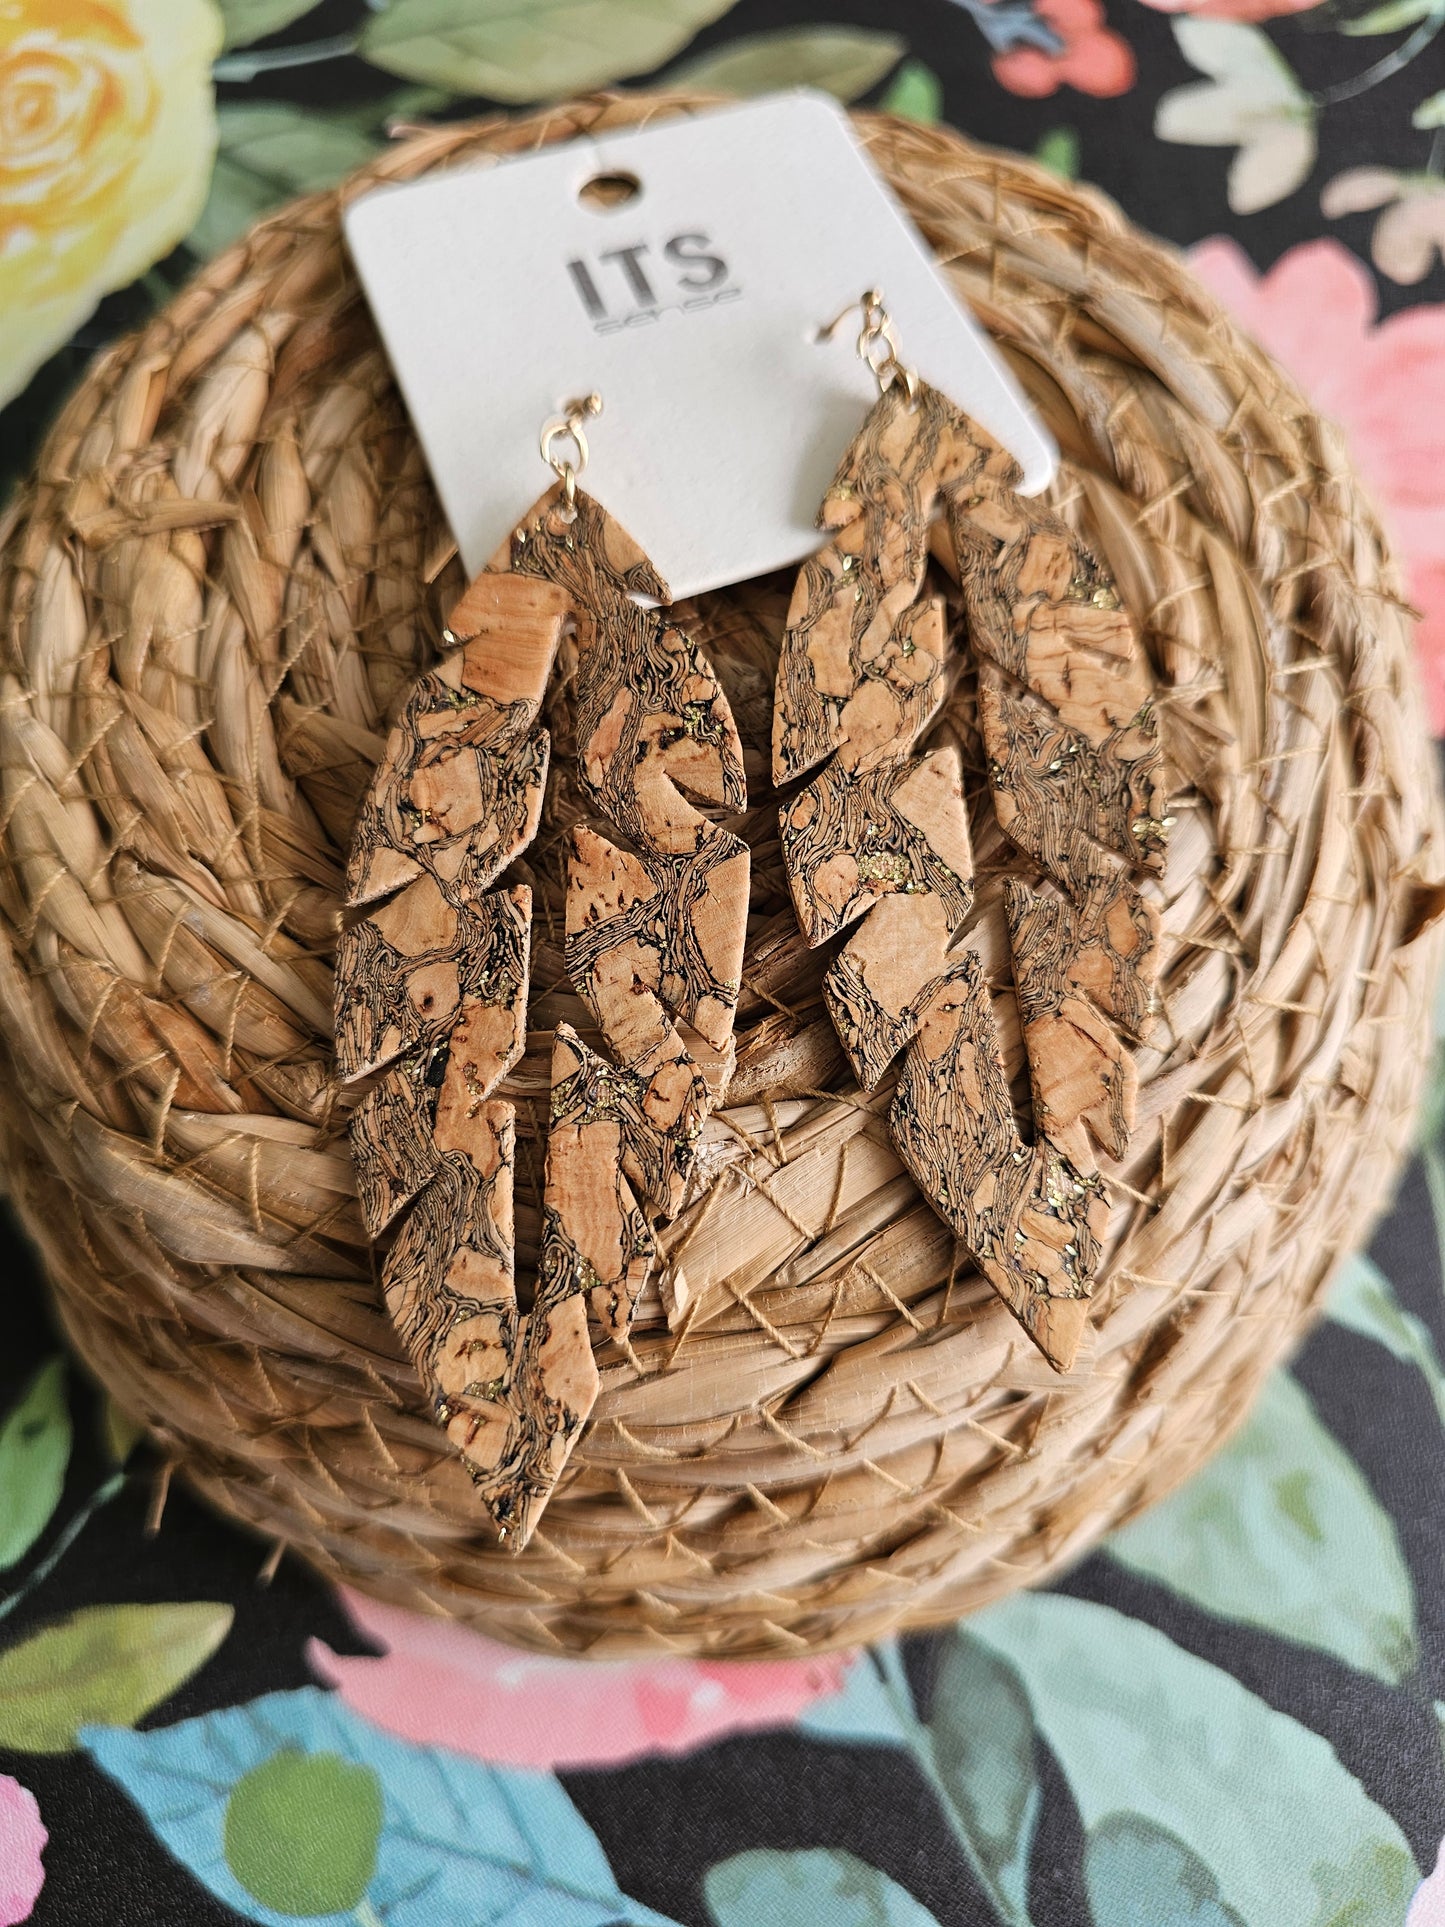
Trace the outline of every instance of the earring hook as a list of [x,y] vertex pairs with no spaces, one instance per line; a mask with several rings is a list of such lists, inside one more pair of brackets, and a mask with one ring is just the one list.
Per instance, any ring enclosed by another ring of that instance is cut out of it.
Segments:
[[846,319],[856,311],[860,314],[862,325],[856,343],[856,352],[874,374],[881,396],[896,382],[902,382],[911,403],[917,393],[918,378],[915,372],[903,364],[899,356],[896,330],[880,288],[866,289],[857,300],[849,303],[832,321],[818,331],[817,340],[829,340]]
[[[567,507],[575,507],[577,478],[584,470],[591,455],[583,423],[602,413],[602,397],[594,391],[586,396],[567,401],[559,415],[549,419],[541,430],[539,444],[542,457],[562,483]],[[556,454],[553,444],[569,440],[573,445],[573,458]]]

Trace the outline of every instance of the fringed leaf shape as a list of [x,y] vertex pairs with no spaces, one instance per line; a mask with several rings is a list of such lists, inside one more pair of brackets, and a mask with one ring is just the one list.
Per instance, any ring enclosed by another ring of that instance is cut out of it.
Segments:
[[1080,1170],[1050,1144],[1024,1145],[1017,1130],[987,986],[976,955],[965,949],[947,969],[919,1011],[918,1034],[904,1056],[889,1123],[896,1146],[936,1208],[974,1257],[980,1269],[1050,1361],[1065,1370],[1077,1351],[1108,1213],[1097,1172]]
[[920,758],[862,772],[849,772],[835,760],[783,810],[781,820],[782,849],[799,922],[810,947],[823,943],[890,894],[932,892],[943,902],[953,929],[965,918],[972,904],[972,861],[957,753],[942,750]]
[[1137,1077],[1126,1037],[1141,1037],[1152,1010],[1159,946],[1159,915],[1133,878],[1163,870],[1170,822],[1154,687],[1140,637],[1110,577],[1072,529],[1042,505],[1017,494],[1014,461],[979,432],[974,467],[948,484],[935,550],[960,585],[970,641],[979,660],[979,725],[1000,828],[1046,873],[1042,889],[1011,881],[1005,902],[1038,1133],[1081,1162],[1092,1156],[1091,1139],[1117,1160],[1126,1154],[1133,1126]]
[[[542,1449],[538,1434],[574,1436],[595,1396],[596,1378],[583,1320],[580,1352],[558,1359],[567,1317],[543,1307],[522,1318],[515,1303],[513,1219],[514,1109],[489,1095],[524,1049],[531,891],[484,888],[534,834],[546,761],[545,735],[535,727],[567,612],[566,596],[541,584],[492,582],[470,591],[453,619],[454,652],[413,688],[359,813],[348,875],[350,901],[378,904],[343,932],[336,963],[337,1068],[345,1081],[383,1070],[352,1116],[351,1139],[363,1214],[372,1236],[401,1221],[381,1267],[385,1301],[442,1424],[504,1530],[516,1515],[518,1480]],[[465,798],[489,797],[492,813],[468,811]],[[527,772],[520,792],[510,780],[517,768]]]
[[[503,1539],[518,1548],[530,1538],[598,1393],[587,1312],[623,1343],[656,1250],[649,1216],[675,1213],[686,1191],[704,1118],[727,1082],[746,928],[749,853],[704,813],[744,807],[741,748],[724,693],[695,644],[668,616],[633,599],[665,600],[667,591],[632,540],[583,493],[570,506],[552,489],[459,602],[444,637],[452,652],[412,689],[358,818],[348,878],[350,903],[370,907],[344,931],[337,955],[337,1067],[343,1080],[372,1079],[351,1124],[359,1193],[370,1232],[400,1226],[382,1265],[386,1300],[442,1423],[458,1448]],[[606,1060],[562,1024],[555,1035],[537,1292],[530,1313],[517,1311],[512,1222],[514,1108],[489,1096],[524,1049],[531,891],[488,888],[537,833],[549,746],[538,719],[566,620],[572,621],[578,656],[571,692],[583,791],[636,852],[585,826],[574,830],[567,908],[567,968],[614,1057]]]
[[883,393],[850,447],[819,511],[818,522],[831,538],[800,570],[790,608],[778,670],[773,725],[773,774],[776,785],[791,781],[835,753],[846,769],[902,761],[944,700],[942,606],[920,601],[939,489],[971,461],[975,447],[956,411],[936,390],[923,386],[912,406],[901,383]]
[[602,816],[636,848],[634,854],[587,825],[573,831],[566,909],[566,968],[621,1068],[642,1081],[628,1173],[640,1194],[665,1216],[682,1202],[707,1111],[720,1099],[731,1071],[733,1015],[741,981],[751,860],[745,846],[705,814],[707,808],[737,812],[747,804],[741,745],[725,692],[696,642],[661,608],[641,607],[635,597],[666,603],[668,591],[632,538],[581,489],[569,511],[559,488],[550,490],[522,522],[492,564],[563,587],[576,611],[576,667],[570,690],[581,786]]
[[[860,1085],[871,1090],[904,1054],[889,1124],[900,1153],[922,1189],[1053,1364],[1068,1369],[1083,1331],[1106,1213],[1092,1141],[1122,1157],[1133,1120],[1134,1072],[1119,1030],[1137,1035],[1147,1020],[1157,956],[1157,914],[1126,873],[1161,866],[1168,824],[1151,684],[1138,639],[1110,582],[1063,522],[1015,493],[1016,465],[933,388],[895,383],[881,396],[843,462],[818,518],[831,539],[800,571],[781,652],[774,719],[774,778],[781,784],[832,758],[782,809],[782,843],[801,928],[809,945],[865,919],[824,976],[825,998]],[[923,592],[930,546],[959,579],[980,673],[980,720],[999,823],[1047,875],[1043,890],[1010,880],[1007,906],[1039,1142],[1025,1145],[1015,1124],[987,988],[971,952],[950,950],[972,905],[966,821],[954,752],[913,758],[913,746],[942,703],[946,677],[940,606]],[[933,783],[928,809],[910,806],[925,771]]]

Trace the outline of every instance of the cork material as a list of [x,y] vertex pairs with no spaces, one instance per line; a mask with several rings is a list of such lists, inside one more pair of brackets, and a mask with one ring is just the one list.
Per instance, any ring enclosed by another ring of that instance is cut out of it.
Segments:
[[[598,1396],[584,1301],[590,1300],[605,1333],[623,1347],[655,1249],[651,1225],[682,1208],[707,1112],[725,1093],[749,912],[749,850],[695,805],[743,806],[742,750],[723,690],[692,636],[638,600],[667,592],[632,538],[586,493],[564,494],[559,482],[525,513],[507,544],[462,595],[440,636],[451,654],[416,682],[360,808],[346,873],[352,904],[394,892],[341,930],[334,963],[335,1065],[343,1084],[370,1080],[350,1124],[359,1199],[374,1238],[415,1198],[415,1209],[381,1259],[382,1292],[443,1430],[458,1449],[502,1542],[525,1549]],[[536,727],[567,625],[574,654],[568,685],[581,793],[619,818],[646,853],[636,858],[590,828],[574,823],[567,880],[565,970],[617,1061],[596,1055],[566,1023],[555,1029],[535,1304],[518,1312],[513,1209],[515,1107],[484,1102],[525,1051],[533,891],[482,888],[527,850],[538,830],[550,739]]]
[[[1113,978],[1128,977],[1137,1034],[1154,1015],[1158,908],[1127,875],[1161,870],[1172,824],[1154,684],[1139,634],[1110,576],[1084,541],[1047,507],[1019,496],[1015,461],[938,390],[903,374],[884,387],[844,457],[817,519],[834,537],[798,572],[774,688],[773,767],[780,784],[831,753],[832,761],[781,813],[781,848],[805,942],[818,946],[859,916],[868,921],[824,978],[824,996],[856,1076],[871,1091],[905,1049],[889,1123],[907,1168],[1054,1367],[1073,1366],[1100,1251],[1095,1144],[1125,1160],[1135,1116],[1137,1075],[1127,1042],[1112,1026],[1114,997],[1090,1001],[1088,958],[1115,929],[1100,922],[1106,893],[1134,938],[1113,949]],[[1062,894],[1035,895],[1017,878],[1006,883],[1013,972],[1032,1087],[1036,1150],[1017,1135],[993,1017],[973,957],[948,954],[973,902],[972,862],[959,772],[946,781],[943,752],[915,758],[913,746],[942,701],[951,667],[948,625],[925,580],[931,550],[959,585],[963,618],[952,654],[976,667],[979,729],[998,825]],[[877,912],[898,891],[910,899],[908,911]]]
[[[353,1098],[332,1076],[332,981],[353,825],[412,688],[454,653],[441,633],[467,586],[340,242],[337,195],[312,196],[262,224],[92,371],[65,409],[1,532],[0,1009],[5,1174],[75,1349],[196,1491],[333,1577],[547,1652],[797,1653],[953,1617],[1057,1569],[1199,1464],[1311,1318],[1332,1268],[1382,1207],[1407,1144],[1430,1031],[1443,829],[1397,578],[1337,437],[1178,266],[1093,193],[934,128],[861,115],[869,150],[1059,438],[1065,462],[1045,506],[1097,559],[1139,627],[1171,782],[1167,858],[1128,877],[1159,909],[1155,938],[1127,892],[1078,894],[1005,833],[979,725],[977,660],[957,651],[916,752],[955,759],[970,836],[974,896],[959,941],[977,960],[1021,1145],[1038,1151],[1021,1021],[1130,1034],[1136,1121],[1117,1160],[1084,1120],[1113,1103],[1095,1056],[1057,1097],[1094,1139],[1106,1212],[1092,1304],[1071,1371],[1057,1375],[908,1173],[888,1128],[894,1070],[864,1092],[830,1016],[824,979],[868,925],[805,945],[784,868],[772,772],[772,695],[790,585],[767,581],[704,597],[684,623],[728,699],[750,805],[694,803],[750,851],[750,907],[730,1086],[698,1137],[690,1195],[647,1253],[621,1198],[589,1262],[634,1308],[625,1348],[586,1297],[552,1313],[540,1258],[555,1039],[617,1062],[565,968],[567,882],[577,824],[636,854],[642,846],[580,787],[570,659],[545,702],[551,772],[534,842],[485,889],[532,890],[527,1048],[485,1102],[513,1107],[512,1205],[518,1309],[536,1320],[526,1367],[544,1378],[586,1313],[598,1391],[526,1552],[500,1548],[387,1311],[347,1141]],[[639,95],[425,134],[398,146],[343,191],[685,110],[687,101]],[[998,675],[1090,746],[1065,707],[1094,700],[1113,629],[1086,660],[1058,659],[1044,621]],[[1128,1032],[1139,950],[1157,942],[1157,1018],[1142,1039]],[[1026,889],[1039,977],[1015,981],[1009,882]],[[923,568],[953,640],[969,620],[944,556]],[[871,989],[895,1011],[918,993],[853,953]],[[451,1150],[448,1182],[482,1192],[489,1158]],[[502,1210],[500,1136],[488,1212]]]

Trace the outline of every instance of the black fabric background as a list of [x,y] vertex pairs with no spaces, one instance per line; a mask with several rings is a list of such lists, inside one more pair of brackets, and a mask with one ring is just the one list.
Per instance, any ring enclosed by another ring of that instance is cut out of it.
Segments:
[[[1373,1344],[1331,1324],[1309,1340],[1295,1369],[1327,1423],[1354,1456],[1397,1528],[1416,1582],[1422,1655],[1419,1677],[1399,1691],[1271,1634],[1226,1623],[1097,1556],[1062,1580],[1062,1590],[1121,1608],[1231,1672],[1270,1704],[1317,1730],[1401,1827],[1426,1871],[1445,1832],[1445,1767],[1430,1700],[1445,1697],[1445,1586],[1441,1586],[1445,1444],[1424,1379]],[[1410,108],[1445,77],[1438,55],[1328,116],[1328,146],[1308,183],[1280,204],[1246,218],[1230,214],[1224,184],[1232,150],[1163,146],[1152,133],[1160,93],[1200,78],[1176,50],[1169,16],[1117,0],[1107,10],[1138,55],[1139,81],[1122,99],[1093,100],[1066,89],[1044,100],[1019,100],[993,81],[985,43],[966,12],[948,0],[741,1],[696,47],[797,21],[853,22],[900,33],[944,83],[944,117],[974,137],[1031,152],[1049,130],[1069,126],[1079,138],[1082,174],[1114,195],[1138,224],[1180,244],[1229,233],[1262,268],[1299,241],[1329,232],[1367,260],[1372,215],[1326,223],[1317,206],[1322,181],[1352,164],[1420,166],[1421,138],[1410,130]],[[949,1927],[988,1927],[995,1917],[907,1758],[780,1733],[723,1740],[690,1756],[561,1776],[608,1852],[623,1890],[684,1922],[707,1926],[700,1884],[706,1867],[743,1847],[841,1845],[891,1874]],[[79,1546],[4,1628],[7,1637],[87,1603],[221,1598],[236,1606],[236,1629],[213,1660],[153,1717],[164,1723],[311,1681],[304,1646],[316,1634],[341,1653],[366,1650],[328,1591],[291,1557],[265,1586],[257,1579],[267,1548],[213,1516],[174,1483],[155,1542],[135,1556],[151,1494],[144,1464],[124,1494],[95,1517]],[[201,1927],[237,1920],[166,1853],[119,1790],[83,1757],[0,1756],[0,1766],[34,1789],[52,1836],[36,1927]],[[0,418],[3,471],[21,473],[56,407],[96,349],[148,314],[152,295],[138,288],[113,295]],[[1402,1302],[1423,1320],[1445,1354],[1445,1302],[1430,1204],[1419,1168],[1412,1169],[1374,1251]],[[1087,1927],[1078,1812],[1062,1775],[1047,1757],[1041,1763],[1045,1794],[1029,1902],[1037,1927]],[[0,1410],[57,1341],[26,1242],[8,1225],[0,1236],[8,1319],[0,1361]],[[1308,85],[1363,70],[1387,43],[1321,31],[1336,15],[1325,10],[1270,24],[1271,34]],[[395,84],[356,59],[266,75],[263,87],[222,87],[221,98],[268,97],[327,105],[379,97]],[[93,1401],[77,1390],[77,1441],[61,1515],[69,1513],[106,1476]],[[1410,290],[1378,277],[1381,312],[1445,297],[1441,267]],[[359,10],[348,0],[328,0],[304,22],[307,40],[352,26]],[[909,1642],[910,1679],[926,1708],[933,1668],[933,1641]],[[176,286],[194,265],[181,249],[160,270]]]

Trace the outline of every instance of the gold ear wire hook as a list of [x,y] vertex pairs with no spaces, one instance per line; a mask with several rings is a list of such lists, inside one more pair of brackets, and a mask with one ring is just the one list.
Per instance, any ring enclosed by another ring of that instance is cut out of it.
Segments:
[[902,382],[911,402],[916,394],[918,382],[917,374],[901,362],[895,328],[880,289],[871,288],[864,291],[858,300],[850,303],[829,323],[818,331],[818,341],[827,341],[855,310],[861,314],[862,324],[856,345],[856,353],[872,370],[882,395],[896,382]]
[[[567,507],[572,508],[575,504],[577,478],[586,467],[590,454],[588,442],[583,423],[601,413],[603,404],[599,394],[595,392],[565,403],[561,414],[548,420],[541,430],[539,444],[542,457],[562,483]],[[570,439],[575,453],[575,460],[554,453],[554,443]]]
[[819,342],[829,340],[855,311],[861,312],[866,332],[870,317],[875,311],[883,312],[881,291],[873,288],[865,291],[859,299],[850,302],[828,323],[818,330],[816,338]]

